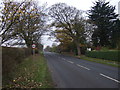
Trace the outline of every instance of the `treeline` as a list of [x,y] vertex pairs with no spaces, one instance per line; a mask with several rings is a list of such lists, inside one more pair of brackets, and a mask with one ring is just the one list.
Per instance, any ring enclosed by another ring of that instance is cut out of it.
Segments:
[[118,18],[118,14],[115,13],[115,6],[110,5],[109,2],[103,1],[104,0],[99,0],[94,2],[94,6],[92,6],[90,10],[86,11],[87,15],[87,17],[83,16],[85,15],[85,12],[81,10],[76,9],[75,7],[69,6],[64,3],[59,3],[51,6],[49,12],[49,14],[54,20],[51,26],[53,26],[56,28],[54,32],[51,34],[55,36],[58,42],[60,42],[60,44],[52,47],[47,47],[46,50],[49,49],[50,51],[65,52],[72,52],[75,54],[80,55],[85,53],[85,51],[87,48],[96,49],[100,48],[105,47],[109,49],[120,49],[120,36],[119,38],[120,32],[120,21]]

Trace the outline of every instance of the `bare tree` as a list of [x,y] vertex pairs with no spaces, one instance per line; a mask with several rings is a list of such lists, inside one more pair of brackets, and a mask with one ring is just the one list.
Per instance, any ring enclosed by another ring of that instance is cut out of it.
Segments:
[[84,13],[80,10],[78,10],[74,7],[68,6],[64,3],[60,3],[56,4],[50,7],[49,14],[53,19],[54,17],[54,22],[51,24],[54,26],[56,26],[56,28],[63,29],[66,34],[71,37],[76,45],[78,53],[78,55],[81,55],[80,44],[83,43],[84,43],[85,39],[85,29],[84,27],[85,23],[84,23],[85,21],[82,15]]
[[[20,9],[24,4],[26,2],[18,3],[9,1],[11,0],[7,0],[3,2],[3,8],[0,13],[1,13],[2,17],[1,15],[1,19],[0,34],[1,38],[2,36],[1,44],[2,44],[8,40],[10,39],[14,39],[12,38],[16,35],[14,33],[13,35],[13,30],[12,26],[16,24],[19,18],[19,16],[20,12],[21,14]],[[22,7],[24,8],[27,6]]]
[[[46,31],[47,30],[45,24],[46,26],[46,20],[45,20],[47,16],[44,12],[45,8],[45,6],[41,6],[39,7],[36,2],[30,1],[17,2],[6,0],[7,1],[3,2],[4,8],[2,10],[1,15],[2,13],[2,18],[1,18],[2,20],[0,34],[2,38],[2,40],[1,44],[5,43],[11,40],[17,40],[22,42],[24,40],[27,46],[27,47],[31,47],[31,46],[34,40],[37,43],[35,44],[39,44],[39,41],[41,37]],[[15,43],[17,43],[16,41]]]

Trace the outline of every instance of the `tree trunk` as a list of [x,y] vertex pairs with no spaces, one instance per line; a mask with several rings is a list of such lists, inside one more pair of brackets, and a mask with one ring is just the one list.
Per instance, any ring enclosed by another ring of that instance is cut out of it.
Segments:
[[82,55],[81,54],[81,52],[79,44],[77,44],[77,48],[78,56]]
[[32,48],[32,41],[27,40],[29,39],[24,39],[28,48]]

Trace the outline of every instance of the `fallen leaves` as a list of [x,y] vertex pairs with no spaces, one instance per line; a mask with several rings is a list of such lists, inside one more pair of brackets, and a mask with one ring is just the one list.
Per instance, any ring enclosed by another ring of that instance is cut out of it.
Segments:
[[42,86],[43,85],[42,82],[37,82],[34,80],[30,79],[30,77],[28,76],[19,76],[19,77],[14,79],[12,83],[12,86],[8,87],[11,88],[9,87],[16,88],[37,88]]

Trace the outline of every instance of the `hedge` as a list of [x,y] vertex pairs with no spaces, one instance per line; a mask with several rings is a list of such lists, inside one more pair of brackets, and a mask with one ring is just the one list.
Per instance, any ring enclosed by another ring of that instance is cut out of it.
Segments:
[[2,47],[2,79],[4,84],[4,81],[10,80],[11,71],[12,72],[14,72],[14,68],[20,63],[24,60],[24,58],[32,54],[31,51],[31,49],[25,48],[16,48],[6,47]]
[[96,58],[108,60],[119,61],[120,63],[120,51],[87,51],[86,54],[86,56]]

